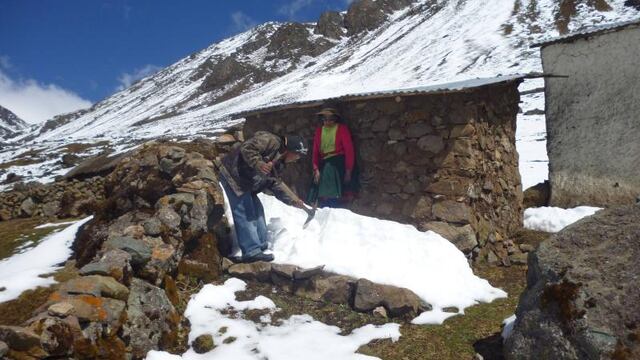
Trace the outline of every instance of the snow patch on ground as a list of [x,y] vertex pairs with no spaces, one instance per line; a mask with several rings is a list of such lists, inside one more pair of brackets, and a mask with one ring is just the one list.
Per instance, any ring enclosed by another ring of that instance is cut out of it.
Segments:
[[49,235],[42,240],[40,244],[29,250],[0,261],[0,288],[4,287],[7,289],[0,292],[0,302],[8,301],[16,298],[24,291],[41,286],[48,286],[57,282],[51,277],[39,277],[44,274],[49,274],[59,269],[59,264],[67,260],[70,256],[72,252],[70,247],[80,226],[92,219],[92,217],[87,217],[60,231]]
[[597,207],[583,206],[567,209],[555,207],[549,207],[529,208],[524,211],[524,227],[528,229],[549,232],[558,232],[567,226],[585,217],[593,215],[596,212],[602,209]]
[[408,288],[434,307],[433,311],[424,313],[412,322],[417,323],[441,323],[448,317],[457,313],[442,313],[442,308],[457,307],[461,315],[465,308],[481,302],[489,302],[508,295],[503,291],[491,286],[489,282],[474,275],[464,255],[450,242],[434,232],[420,232],[413,226],[356,214],[348,210],[324,208],[318,210],[315,217],[306,229],[301,228],[307,216],[304,211],[284,204],[271,196],[260,194],[260,198],[264,206],[269,230],[273,235],[270,244],[276,263],[292,264],[307,268],[323,265],[329,271],[358,278],[365,278],[374,282]]
[[[181,356],[158,351],[150,351],[147,356],[147,360],[210,359],[232,359],[236,360],[253,359],[294,360],[302,359],[309,360],[319,360],[330,359],[335,360],[376,359],[371,357],[355,353],[359,347],[376,339],[389,338],[396,342],[400,336],[400,325],[391,323],[380,326],[368,325],[356,329],[349,335],[340,335],[341,329],[316,321],[310,315],[294,315],[277,325],[260,324],[244,319],[241,312],[248,309],[266,309],[273,312],[277,311],[274,303],[263,295],[249,301],[237,301],[234,293],[245,290],[247,283],[232,277],[222,285],[207,284],[190,300],[185,313],[191,324],[189,343],[204,334],[212,335],[216,348],[204,354],[197,354],[192,348]],[[224,341],[234,337],[235,341],[225,344]],[[235,317],[227,314],[239,312]]]
[[52,227],[57,227],[74,224],[78,221],[70,221],[68,222],[49,223],[48,223],[36,226],[34,229],[40,229]]

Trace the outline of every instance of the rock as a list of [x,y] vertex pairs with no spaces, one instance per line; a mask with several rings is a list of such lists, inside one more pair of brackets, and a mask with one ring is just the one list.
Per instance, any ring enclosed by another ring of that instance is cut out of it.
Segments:
[[322,13],[318,21],[314,30],[314,34],[320,34],[333,39],[339,39],[345,35],[345,30],[342,25],[343,23],[343,19],[339,12],[333,11],[327,11]]
[[126,315],[124,311],[126,305],[124,301],[114,299],[83,294],[77,295],[68,294],[61,292],[54,292],[49,299],[50,303],[61,302],[65,302],[71,304],[73,308],[73,315],[78,318],[81,322],[94,322],[104,325],[104,331],[111,335],[116,333],[119,330]]
[[176,342],[179,325],[179,316],[163,290],[134,277],[131,284],[129,297],[127,302],[128,310],[128,317],[123,329],[123,336],[129,339],[132,356],[141,358],[145,357],[148,351],[156,349],[164,349],[171,346]]
[[232,144],[238,141],[232,134],[223,134],[219,136],[215,139],[216,144],[217,143],[221,143],[219,144],[227,145]]
[[550,191],[550,185],[548,180],[545,181],[527,189],[524,191],[523,208],[542,207],[549,205]]
[[420,227],[421,230],[432,230],[451,242],[460,250],[465,254],[469,254],[478,244],[474,230],[470,225],[458,226],[443,222],[428,222]]
[[213,271],[210,267],[208,263],[201,262],[196,260],[185,259],[183,258],[180,262],[178,266],[178,273],[188,277],[193,277],[200,280],[207,282],[214,281],[217,277],[217,273]]
[[5,179],[2,183],[3,184],[9,184],[21,181],[25,178],[24,177],[20,175],[18,175],[14,173],[8,173]]
[[382,318],[387,319],[388,317],[386,309],[382,306],[377,306],[372,312],[372,313],[374,316]]
[[302,269],[298,268],[293,271],[293,277],[295,280],[299,280],[308,279],[314,276],[318,275],[322,273],[324,268],[324,265],[320,265],[312,268],[306,269]]
[[73,351],[74,339],[73,329],[67,321],[56,317],[43,317],[29,324],[29,328],[38,334],[40,338],[40,344],[45,351],[51,356],[54,357],[70,355]]
[[142,266],[151,259],[152,253],[150,247],[141,240],[137,240],[129,236],[121,236],[108,239],[103,245],[103,249],[110,250],[118,249],[124,251],[131,255],[131,264],[135,266]]
[[358,311],[367,312],[371,311],[379,306],[384,306],[387,310],[390,316],[395,317],[407,315],[410,316],[415,316],[421,312],[430,309],[430,305],[426,304],[416,295],[408,289],[387,285],[376,284],[366,279],[361,279],[357,281],[354,299],[354,309]]
[[522,252],[531,252],[535,250],[535,248],[533,245],[524,243],[526,244],[520,244],[519,247]]
[[420,123],[415,123],[408,126],[406,130],[407,137],[412,138],[419,138],[425,135],[433,132],[433,128],[429,125],[423,122],[418,122]]
[[181,223],[181,219],[180,215],[171,208],[167,206],[163,206],[157,211],[156,217],[165,225],[170,229],[179,229],[180,223]]
[[269,282],[271,277],[270,275],[271,269],[271,263],[259,261],[258,262],[234,264],[228,270],[229,275],[248,280],[256,280],[262,282]]
[[170,244],[166,244],[161,242],[155,246],[154,246],[150,260],[146,263],[144,267],[139,273],[139,277],[143,278],[156,285],[159,286],[164,278],[165,274],[169,274],[174,272],[178,266],[178,262],[182,256],[182,252],[177,251],[175,247]]
[[81,158],[78,156],[74,154],[65,154],[61,157],[61,161],[63,165],[63,167],[70,167],[74,166],[80,162]]
[[214,341],[212,335],[208,334],[204,334],[199,336],[192,342],[191,346],[197,354],[203,354],[208,352],[214,349],[215,347]]
[[468,194],[471,183],[467,181],[460,179],[444,179],[435,182],[429,185],[426,190],[431,193],[443,195],[456,196],[465,196]]
[[35,211],[36,211],[36,207],[35,203],[32,198],[29,197],[22,202],[20,206],[20,213],[22,216],[29,217],[33,216]]
[[305,297],[314,301],[324,301],[339,304],[349,304],[355,285],[356,280],[347,276],[337,275],[329,275],[327,276],[317,276],[299,285],[295,290],[295,294],[299,296]]
[[[230,267],[234,264],[231,260],[225,257],[222,260],[222,270],[225,272],[227,272]],[[272,269],[273,271],[273,266]]]
[[527,263],[527,254],[525,253],[517,253],[515,254],[509,255],[509,259],[511,263],[519,265],[526,265]]
[[161,230],[162,223],[158,218],[154,217],[152,217],[144,222],[143,225],[144,231],[146,235],[153,236],[158,236],[161,234],[162,228]]
[[63,317],[65,317],[71,314],[73,310],[73,305],[67,302],[62,302],[51,305],[48,309],[48,313],[52,316]]
[[10,350],[22,353],[37,358],[43,358],[49,355],[41,347],[39,336],[29,329],[15,326],[4,326],[0,325],[0,341],[4,342]]
[[52,218],[56,217],[60,207],[60,202],[58,201],[53,201],[45,203],[42,207],[42,211],[44,216],[47,217]]
[[442,137],[434,135],[427,135],[420,138],[417,143],[418,148],[426,152],[433,154],[437,154],[443,150],[445,145]]
[[283,276],[289,279],[294,279],[294,273],[299,270],[299,267],[295,265],[285,264],[281,264],[273,263],[272,266],[272,272]]
[[437,218],[444,221],[449,222],[457,223],[468,224],[472,218],[472,211],[469,206],[464,203],[448,200],[437,202],[433,205],[432,210],[433,215]]
[[98,297],[106,297],[126,301],[129,294],[129,289],[115,280],[114,278],[100,275],[89,275],[69,280],[60,286],[60,291],[69,294],[89,294]]
[[504,344],[505,359],[592,359],[615,358],[640,358],[640,344],[637,340],[640,315],[637,309],[637,301],[640,297],[640,289],[637,285],[637,275],[640,271],[640,246],[636,239],[640,239],[640,207],[632,205],[602,210],[591,216],[569,226],[540,244],[537,250],[529,255],[527,278],[527,287],[521,297],[516,312],[517,319],[511,335]]
[[99,260],[90,263],[82,267],[79,272],[82,275],[96,275],[111,276],[119,282],[128,286],[132,275],[132,270],[130,263],[132,256],[126,251],[119,249],[115,249],[106,252]]
[[490,265],[497,265],[499,262],[500,264],[500,258],[496,255],[494,251],[490,250],[489,251],[487,255],[487,263]]
[[64,175],[64,179],[85,178],[96,176],[102,176],[111,172],[118,164],[121,160],[130,155],[131,153],[127,152],[111,156],[108,154],[102,154],[83,161]]

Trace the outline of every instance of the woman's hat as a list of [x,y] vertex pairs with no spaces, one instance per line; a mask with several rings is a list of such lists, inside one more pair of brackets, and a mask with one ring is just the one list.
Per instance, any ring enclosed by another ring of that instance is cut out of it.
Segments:
[[340,117],[336,109],[334,108],[323,108],[321,111],[316,113],[316,115],[328,115],[328,116],[332,115],[339,118]]

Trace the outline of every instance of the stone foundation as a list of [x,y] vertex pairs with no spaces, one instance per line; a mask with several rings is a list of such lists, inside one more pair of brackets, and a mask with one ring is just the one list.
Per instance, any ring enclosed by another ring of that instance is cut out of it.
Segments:
[[96,204],[104,199],[104,179],[100,177],[93,177],[83,180],[71,180],[56,182],[49,184],[31,183],[14,185],[13,190],[0,193],[0,221],[5,221],[17,218],[37,217],[56,218],[60,219],[64,218],[77,217],[93,213]]
[[[315,127],[319,125],[314,114],[326,105],[337,108],[351,130],[356,149],[362,187],[359,196],[350,207],[357,213],[411,224],[422,230],[437,230],[470,256],[478,256],[492,262],[508,264],[508,250],[503,241],[522,225],[522,193],[515,142],[516,116],[519,102],[518,79],[501,83],[454,92],[396,96],[364,99],[353,99],[309,106],[290,106],[279,109],[257,111],[246,115],[244,134],[247,138],[260,129],[280,134],[300,134],[312,142]],[[282,177],[301,195],[306,196],[312,177],[311,159],[307,158],[287,168]]]

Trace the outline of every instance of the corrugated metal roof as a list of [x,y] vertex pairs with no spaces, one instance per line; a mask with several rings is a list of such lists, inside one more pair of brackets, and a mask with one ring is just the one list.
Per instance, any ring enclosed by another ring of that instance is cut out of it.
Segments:
[[622,22],[612,23],[590,27],[583,30],[562,36],[541,41],[542,42],[535,43],[530,47],[541,47],[555,43],[564,42],[569,42],[578,39],[603,33],[612,32],[618,31],[631,26],[640,26],[640,19],[634,19],[634,20]]
[[371,98],[399,96],[429,94],[434,93],[461,91],[468,89],[525,79],[526,78],[536,78],[546,76],[539,73],[532,73],[528,74],[520,74],[492,77],[494,78],[478,78],[448,83],[424,86],[409,88],[371,92],[341,95],[337,97],[295,102],[254,109],[245,111],[231,115],[231,118],[235,118],[247,116],[258,113],[272,112],[291,107],[304,107],[320,105],[326,102],[347,101],[356,100],[364,98]]

